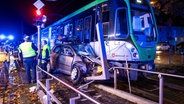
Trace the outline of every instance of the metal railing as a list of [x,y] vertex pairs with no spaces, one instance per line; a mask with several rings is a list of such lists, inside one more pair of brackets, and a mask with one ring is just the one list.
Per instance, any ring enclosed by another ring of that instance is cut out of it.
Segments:
[[[75,104],[75,100],[80,98],[80,96],[82,96],[86,98],[96,104],[100,104],[100,103],[89,96],[80,91],[67,83],[63,81],[51,74],[42,69],[41,67],[37,66],[37,90],[38,90],[40,86],[46,91],[47,97],[47,104],[50,104],[51,100],[50,100],[52,97],[53,101],[54,101],[58,104],[62,104],[61,103],[50,91],[50,80],[53,80],[54,79],[63,84],[67,87],[71,89],[77,93],[78,93],[78,96],[73,98],[70,98],[70,104]],[[41,74],[39,73],[43,72],[50,76],[52,78],[50,79],[46,79],[46,86],[39,80],[40,78],[39,74]]]
[[[120,67],[112,67],[111,69],[115,70],[114,71],[114,89],[117,89],[117,73],[116,73],[118,69],[122,69],[127,71],[128,75],[130,70],[131,71],[132,70],[133,71],[137,71],[147,73],[154,74],[158,75],[159,81],[159,104],[163,104],[163,86],[164,80],[163,76],[166,76],[178,78],[183,78],[184,80],[184,76],[171,74],[164,73],[160,72],[156,72],[144,70],[134,68]],[[129,83],[129,88],[131,94],[131,87]],[[129,77],[131,76],[127,76]],[[131,78],[127,78],[129,79]]]

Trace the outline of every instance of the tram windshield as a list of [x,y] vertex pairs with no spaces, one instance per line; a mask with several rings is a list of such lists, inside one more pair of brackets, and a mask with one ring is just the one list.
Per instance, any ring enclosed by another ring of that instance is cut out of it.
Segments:
[[142,6],[134,5],[134,7],[136,6],[137,8],[136,9],[134,8],[133,7],[131,12],[132,20],[132,27],[134,36],[137,41],[144,41],[148,42],[155,41],[156,39],[155,24],[154,26],[153,18],[150,11],[146,6]]

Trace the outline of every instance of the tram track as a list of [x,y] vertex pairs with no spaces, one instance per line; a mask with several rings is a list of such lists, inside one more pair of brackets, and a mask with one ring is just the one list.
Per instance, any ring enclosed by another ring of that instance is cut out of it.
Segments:
[[[145,78],[147,79],[143,79],[136,81],[131,81],[131,88],[132,92],[131,94],[143,97],[152,101],[158,102],[159,96],[159,82],[153,78]],[[114,102],[112,101],[117,102],[112,99],[118,99],[121,101],[125,99],[123,99],[118,97],[116,98],[112,98],[114,95],[109,92],[103,91],[97,87],[95,86],[97,85],[101,85],[111,87],[113,90],[113,79],[106,81],[95,81],[83,90],[80,90],[98,101],[103,102],[110,102],[105,104],[111,104]],[[184,102],[184,95],[183,86],[167,82],[165,83],[164,84],[164,97],[163,102],[166,104],[183,104]],[[57,89],[55,92],[56,96],[60,97],[64,97],[62,98],[58,98],[66,102],[62,102],[63,104],[68,103],[69,99],[70,98],[78,96],[75,92],[73,92],[66,88],[64,88],[65,86],[60,84],[56,85],[61,87],[60,88],[58,87],[53,88],[53,86],[50,88]],[[129,89],[128,82],[123,79],[118,78],[118,82],[117,89],[121,90],[122,91],[129,92]],[[72,84],[69,77],[67,77],[62,75],[58,77],[60,78],[60,79],[72,85]],[[79,103],[83,103],[85,102],[86,104],[87,99],[81,97],[79,100],[76,101]],[[74,86],[75,88],[79,88],[81,84],[80,85],[76,85]],[[63,96],[66,94],[68,96]],[[116,104],[121,104],[120,102]],[[111,101],[108,100],[111,99]],[[89,104],[91,104],[90,101]],[[53,84],[55,83],[54,81]],[[179,94],[178,92],[179,90]],[[63,95],[61,96],[59,95]],[[132,103],[131,101],[130,103]],[[178,87],[175,87],[176,86]],[[64,94],[63,93],[64,91]]]
[[[95,87],[95,82],[92,83],[88,85],[90,86],[85,86],[86,82],[85,84],[74,85],[75,88],[81,91],[92,98],[103,104],[134,104],[134,103],[127,100],[123,99],[120,97],[114,95],[110,93],[104,91]],[[58,99],[59,100],[60,100],[62,104],[68,104],[71,97],[72,98],[77,97],[78,95],[77,93],[71,90],[60,83],[53,80],[52,82],[51,80],[51,89],[55,90],[54,91],[53,95],[54,94]],[[81,98],[76,100],[76,104],[95,104],[91,102],[85,98],[81,96]],[[54,75],[58,78],[67,83],[71,85],[72,85],[72,84],[68,77],[62,75],[60,76]],[[84,87],[81,87],[82,86]]]
[[[145,98],[150,100],[158,102],[159,96],[159,82],[155,80],[148,78],[150,79],[144,79],[136,81],[131,81],[131,88],[132,94],[134,94]],[[164,103],[169,104],[183,104],[184,102],[184,95],[183,86],[182,86],[175,84],[174,84],[167,82],[168,83],[164,83],[164,100],[163,98]],[[129,89],[128,82],[121,79],[118,79],[117,89],[122,90],[128,92],[129,92]],[[113,87],[113,83],[109,84],[103,84],[103,85],[111,87]],[[176,86],[178,87],[175,87]]]
[[[172,83],[168,82],[164,82],[164,86],[169,88],[172,89],[179,91],[180,91],[184,92],[184,86]],[[147,78],[147,79],[152,81],[152,83],[157,84],[159,83],[157,79],[156,78],[148,77]],[[182,80],[177,80],[178,83],[182,83]]]

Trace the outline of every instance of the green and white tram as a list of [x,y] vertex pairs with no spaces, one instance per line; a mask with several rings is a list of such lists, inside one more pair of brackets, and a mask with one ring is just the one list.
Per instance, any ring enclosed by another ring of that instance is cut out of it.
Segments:
[[[99,55],[99,47],[96,30],[95,26],[97,22],[101,22],[103,26],[104,40],[107,55],[107,59],[110,64],[114,66],[125,66],[127,61],[129,67],[133,68],[137,68],[145,70],[155,71],[155,66],[154,61],[156,53],[156,47],[158,35],[156,21],[154,15],[154,13],[149,0],[94,0],[94,1],[77,10],[61,19],[57,21],[51,25],[41,30],[42,39],[48,39],[52,48],[54,44],[54,39],[59,35],[63,35],[64,37],[76,39],[76,38],[82,43],[86,42],[91,44],[97,55]],[[137,80],[137,72],[132,71],[136,76],[130,78],[133,80]]]

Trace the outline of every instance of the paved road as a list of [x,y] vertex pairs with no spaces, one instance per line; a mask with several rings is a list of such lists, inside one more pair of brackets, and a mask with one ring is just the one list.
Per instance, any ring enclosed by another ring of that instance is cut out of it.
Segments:
[[177,53],[173,53],[169,55],[169,52],[167,51],[157,51],[156,54],[155,63],[158,64],[156,63],[161,64],[181,64],[179,65],[184,64],[184,55],[181,55]]
[[[38,98],[36,94],[36,93],[32,92],[34,93],[29,92],[29,88],[36,85],[37,84],[22,84],[24,83],[25,75],[25,71],[23,70],[13,70],[9,76],[9,81],[6,85],[4,84],[0,84],[1,87],[0,92],[1,92],[0,101],[4,101],[2,102],[7,103],[28,104],[32,104],[32,102],[36,102],[34,103],[38,104],[40,103]],[[158,51],[157,50],[157,55],[155,59],[155,63],[158,64],[169,64],[169,62],[173,64],[180,64],[180,65],[184,63],[183,58],[184,56],[178,54],[174,54],[170,55],[170,62],[169,60],[169,56],[168,52]]]
[[25,82],[24,78],[25,80],[25,70],[21,70],[13,69],[8,75],[7,79],[5,79],[3,80],[9,80],[7,81],[8,82],[4,81],[4,83],[0,83],[0,102],[4,102],[0,104],[41,104],[36,92],[30,92],[30,89],[29,88],[33,86],[36,86],[36,83],[32,84],[27,84],[23,83]]

